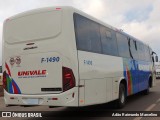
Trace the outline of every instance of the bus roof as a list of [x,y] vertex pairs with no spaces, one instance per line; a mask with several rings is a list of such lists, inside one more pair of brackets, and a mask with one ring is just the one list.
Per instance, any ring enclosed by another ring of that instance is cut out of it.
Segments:
[[18,14],[13,16],[6,19],[5,22],[9,20],[15,19],[21,17],[33,14],[40,13],[46,11],[61,10],[67,10],[73,13],[77,13],[82,15],[96,22],[109,28],[122,34],[129,37],[130,38],[131,38],[144,44],[148,46],[150,45],[148,45],[136,38],[132,36],[127,33],[123,32],[123,31],[112,26],[102,21],[101,21],[94,17],[89,15],[86,13],[73,7],[69,6],[54,6],[52,7],[48,7],[35,9],[24,12]]

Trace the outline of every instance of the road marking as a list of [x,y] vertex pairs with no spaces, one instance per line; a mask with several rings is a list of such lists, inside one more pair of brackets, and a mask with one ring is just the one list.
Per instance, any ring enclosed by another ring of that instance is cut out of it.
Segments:
[[[152,104],[146,109],[144,110],[146,111],[151,111],[156,105],[157,104]],[[134,118],[134,120],[141,120],[143,118],[141,117],[138,117]],[[160,99],[156,100],[159,101],[160,101]],[[156,103],[157,103],[157,102],[156,101]]]
[[153,104],[149,106],[145,111],[151,111],[151,109],[153,109],[156,105],[157,104]]

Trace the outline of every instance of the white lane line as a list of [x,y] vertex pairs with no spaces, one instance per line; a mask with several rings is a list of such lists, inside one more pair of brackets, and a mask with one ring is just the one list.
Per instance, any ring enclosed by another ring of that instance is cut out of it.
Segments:
[[151,109],[153,109],[156,105],[157,104],[153,104],[149,106],[145,111],[151,111]]
[[[157,104],[152,104],[146,109],[144,110],[146,111],[151,111],[156,105]],[[143,118],[141,117],[137,117],[132,120],[141,120]],[[159,101],[160,99],[156,100]]]

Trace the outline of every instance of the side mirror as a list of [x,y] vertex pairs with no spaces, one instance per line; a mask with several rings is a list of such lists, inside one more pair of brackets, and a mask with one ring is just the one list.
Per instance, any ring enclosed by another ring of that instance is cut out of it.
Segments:
[[155,61],[158,62],[158,56],[155,56]]

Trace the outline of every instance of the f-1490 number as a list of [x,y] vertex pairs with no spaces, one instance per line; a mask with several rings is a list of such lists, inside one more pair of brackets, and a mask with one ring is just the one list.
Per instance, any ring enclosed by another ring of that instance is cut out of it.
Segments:
[[45,58],[41,58],[41,63],[47,62],[45,63],[52,62],[59,62],[60,60],[60,58],[58,57],[49,57]]

